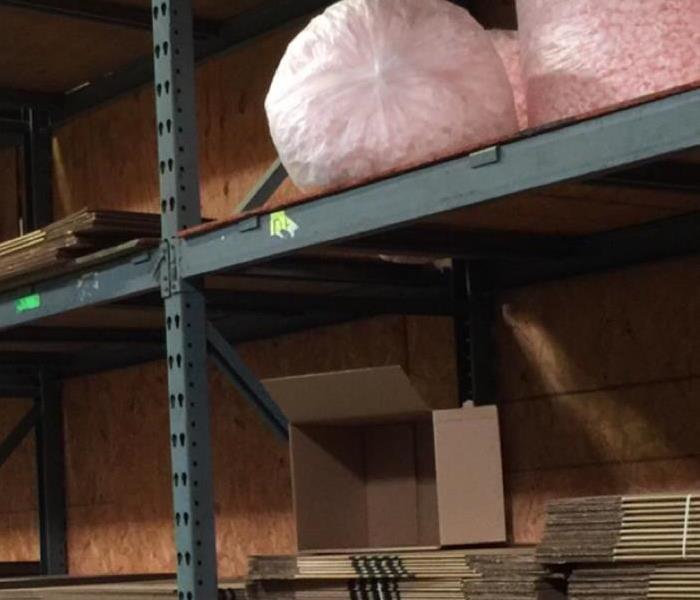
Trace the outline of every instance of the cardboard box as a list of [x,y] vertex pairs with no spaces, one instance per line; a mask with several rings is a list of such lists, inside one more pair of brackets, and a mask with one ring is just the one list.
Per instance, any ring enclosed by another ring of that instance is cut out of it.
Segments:
[[298,551],[335,551],[411,547],[433,547],[505,542],[506,538],[501,455],[497,409],[493,406],[432,411],[419,395],[400,366],[393,366],[268,380],[263,382],[290,422],[290,446]]

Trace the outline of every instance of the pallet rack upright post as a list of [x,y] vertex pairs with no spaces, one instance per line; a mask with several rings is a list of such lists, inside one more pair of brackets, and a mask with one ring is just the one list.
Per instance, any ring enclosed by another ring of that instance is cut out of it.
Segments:
[[177,552],[177,583],[179,600],[214,600],[217,595],[217,574],[208,393],[207,384],[206,315],[205,299],[198,280],[182,281],[178,264],[180,247],[178,231],[201,222],[197,152],[195,100],[193,20],[191,0],[154,0],[152,4],[158,153],[162,219],[161,292],[165,307],[171,451],[175,536]]

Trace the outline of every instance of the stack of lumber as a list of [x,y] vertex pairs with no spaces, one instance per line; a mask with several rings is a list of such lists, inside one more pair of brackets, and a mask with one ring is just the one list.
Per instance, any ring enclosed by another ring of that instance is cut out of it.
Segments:
[[157,245],[160,234],[160,216],[151,214],[110,211],[92,211],[84,209],[44,228],[0,244],[0,284],[4,287],[24,283],[33,277],[67,271],[81,258],[115,248],[117,253]]
[[532,551],[525,549],[499,549],[495,550],[446,550],[387,553],[320,555],[316,556],[252,557],[250,563],[248,592],[251,597],[260,600],[384,600],[399,597],[403,600],[467,600],[471,599],[510,600],[542,600],[556,597],[547,572],[535,562]]
[[609,599],[614,600],[644,600],[649,599],[668,600],[700,598],[700,563],[685,563],[683,564],[649,564],[630,566],[618,566],[606,568],[590,568],[574,570],[569,579],[568,595],[571,600]]
[[543,539],[537,551],[538,559],[544,563],[601,563],[645,561],[659,562],[700,559],[700,495],[680,495],[614,496],[573,499],[552,502],[548,508]]
[[[0,600],[99,600],[103,599],[122,600],[168,599],[177,598],[176,583],[172,576],[155,575],[151,576],[74,577],[43,577],[6,580],[0,579]],[[237,580],[219,582],[218,600],[245,600],[245,583]]]

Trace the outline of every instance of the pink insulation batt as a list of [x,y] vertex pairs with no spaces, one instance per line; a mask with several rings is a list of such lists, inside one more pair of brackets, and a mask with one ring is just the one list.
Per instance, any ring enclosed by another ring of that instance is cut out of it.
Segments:
[[603,109],[646,95],[700,80],[700,0],[518,0],[517,5],[524,75],[526,80],[529,124],[535,126]]
[[526,129],[528,125],[526,91],[521,62],[519,36],[517,31],[493,29],[488,32],[495,47],[503,62],[513,90],[517,117],[520,129]]
[[444,0],[341,0],[312,21],[290,44],[274,77],[265,105],[273,141],[292,180],[303,189],[342,187],[459,152],[480,143],[509,136],[518,130],[511,87],[506,72],[488,34],[465,10]]

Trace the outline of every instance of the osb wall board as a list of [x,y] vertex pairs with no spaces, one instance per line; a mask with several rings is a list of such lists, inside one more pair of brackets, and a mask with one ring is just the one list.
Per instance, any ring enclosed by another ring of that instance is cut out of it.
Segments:
[[[697,391],[700,258],[647,266],[522,289],[499,297],[499,317],[495,327],[506,478],[514,542],[536,542],[540,533],[545,500],[555,497],[604,493],[700,489],[700,463],[693,403]],[[164,373],[160,364],[104,375],[69,382],[65,390],[68,437],[69,543],[71,570],[76,573],[173,569]],[[262,102],[277,61],[294,32],[289,28],[200,66],[197,73],[202,191],[205,216],[228,216],[275,157],[268,136]],[[221,573],[240,574],[246,553],[291,551],[293,540],[286,451],[268,435],[253,412],[231,393],[227,383],[212,370],[217,508]],[[63,126],[55,138],[56,214],[63,215],[84,206],[151,211],[159,209],[152,91],[146,88]],[[423,393],[437,406],[455,397],[450,322],[396,318],[306,333],[244,347],[244,357],[261,377],[401,362],[411,373]],[[658,207],[636,196],[612,197],[602,189],[598,210],[625,223],[635,215],[658,214]],[[594,227],[594,214],[583,220],[571,219],[570,227]],[[545,196],[537,204],[545,215],[555,201]],[[591,207],[570,188],[571,202]],[[539,216],[527,225],[549,226]],[[287,186],[280,197],[295,193]]]
[[501,295],[495,331],[497,342],[497,367],[505,464],[515,540],[525,543],[539,540],[546,500],[558,497],[619,493],[700,490],[700,408],[697,403],[700,371],[697,354],[700,301],[700,261],[694,257],[530,287]]
[[[264,108],[264,100],[276,67],[288,43],[301,26],[295,25],[270,34],[200,66],[197,71],[198,126],[202,208],[205,217],[224,218],[232,215],[249,190],[265,172],[276,156],[269,134]],[[156,171],[157,159],[153,92],[147,87],[73,121],[59,129],[54,140],[54,177],[56,213],[65,215],[84,206],[157,212],[159,207]],[[539,233],[573,234],[588,233],[645,221],[695,209],[699,204],[695,195],[678,193],[662,203],[657,192],[633,190],[611,191],[603,187],[561,186],[554,190],[507,199],[458,214],[445,215],[444,220],[475,229],[503,229]],[[300,193],[288,180],[272,198],[273,205],[299,197]]]
[[6,240],[15,237],[19,234],[18,219],[19,218],[18,211],[19,206],[18,199],[17,162],[17,148],[5,148],[0,150],[0,241]]
[[616,464],[629,461],[661,460],[700,455],[700,379],[686,379],[677,381],[627,386],[596,392],[555,396],[535,400],[512,403],[502,407],[502,426],[508,433],[504,440],[504,453],[510,470],[519,471],[573,467],[589,464]]
[[[30,433],[0,468],[0,561],[30,561],[37,560],[39,555],[38,540],[38,520],[36,498],[36,477],[34,436]],[[31,407],[31,401],[22,399],[0,399],[0,440],[4,439]]]
[[[69,520],[69,557],[71,574],[173,570],[173,559],[166,374],[161,362],[110,373],[67,381],[64,390],[66,423]],[[294,539],[287,448],[273,436],[248,404],[234,393],[229,383],[214,368],[210,369],[217,525],[220,570],[223,575],[242,574],[248,554],[294,551]],[[453,406],[456,401],[454,362],[449,338],[438,345],[429,341],[431,331],[452,335],[449,327],[435,319],[393,317],[350,324],[288,336],[272,341],[248,344],[239,348],[245,361],[258,376],[266,377],[401,363],[422,389],[432,389],[428,399],[436,405]]]
[[147,31],[103,24],[5,6],[0,7],[0,86],[5,88],[38,90],[48,92],[64,92],[113,70],[118,69],[149,53],[152,46],[151,37]]
[[[197,90],[201,187],[203,211],[206,217],[221,218],[231,215],[250,189],[268,168],[276,156],[268,131],[263,102],[275,69],[286,46],[299,28],[279,30],[199,67],[197,71]],[[152,212],[159,210],[156,170],[157,158],[153,93],[149,86],[71,122],[57,131],[54,141],[54,170],[55,208],[57,215],[62,216],[86,206],[97,209],[117,209]],[[282,199],[298,193],[290,183],[284,185],[276,197]]]
[[604,275],[582,277],[524,289],[503,296],[496,330],[501,356],[499,372],[501,401],[506,402],[563,393],[603,390],[622,385],[660,382],[700,375],[700,257],[661,262]]

